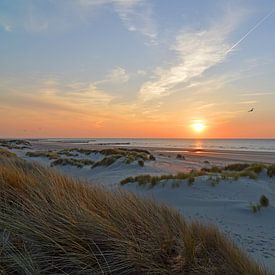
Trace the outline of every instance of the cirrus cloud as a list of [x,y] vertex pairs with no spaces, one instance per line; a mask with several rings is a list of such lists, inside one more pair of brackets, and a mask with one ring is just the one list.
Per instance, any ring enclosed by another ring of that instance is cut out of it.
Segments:
[[197,77],[201,76],[204,72],[220,63],[225,61],[229,53],[231,46],[227,41],[230,34],[236,27],[243,16],[241,12],[236,14],[228,13],[224,18],[222,22],[217,22],[205,30],[184,30],[177,35],[175,46],[171,49],[177,53],[177,63],[169,68],[157,68],[154,73],[153,80],[148,81],[143,84],[140,90],[140,95],[143,100],[150,100],[155,98],[169,95],[173,93],[173,89],[179,85],[186,85]]

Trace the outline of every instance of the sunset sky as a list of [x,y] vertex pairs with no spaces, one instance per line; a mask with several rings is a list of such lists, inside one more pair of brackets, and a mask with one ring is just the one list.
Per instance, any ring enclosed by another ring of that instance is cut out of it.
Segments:
[[[160,137],[183,138],[203,137],[210,138],[275,138],[275,0],[269,0],[191,0],[56,0],[0,0],[0,137]],[[254,112],[248,112],[254,106]]]

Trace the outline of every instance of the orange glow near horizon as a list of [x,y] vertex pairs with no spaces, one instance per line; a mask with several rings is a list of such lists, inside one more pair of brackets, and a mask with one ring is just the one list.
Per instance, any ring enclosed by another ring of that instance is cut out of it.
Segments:
[[31,106],[28,108],[12,107],[0,108],[0,137],[13,138],[21,137],[24,138],[42,138],[55,137],[88,138],[93,137],[98,138],[102,137],[133,138],[275,138],[275,121],[270,114],[268,121],[261,112],[257,117],[253,114],[242,113],[234,118],[228,118],[221,115],[211,115],[211,111],[196,118],[191,111],[183,113],[179,115],[160,116],[149,118],[145,115],[140,116],[128,115],[132,111],[128,108],[124,109],[115,108],[115,106],[108,106],[109,109],[102,107],[102,110],[87,110],[83,108],[82,113],[76,109],[74,104],[69,110],[60,108],[61,105],[59,101],[55,101],[58,107],[52,106],[52,110],[45,111],[45,107],[40,109]]

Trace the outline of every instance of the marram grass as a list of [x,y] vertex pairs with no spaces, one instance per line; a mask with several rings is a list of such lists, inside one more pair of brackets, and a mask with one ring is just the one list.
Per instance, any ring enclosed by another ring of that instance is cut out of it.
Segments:
[[14,157],[7,159],[0,156],[0,274],[251,274],[266,274],[268,273],[222,235],[216,228],[193,222],[188,224],[177,211],[154,201],[141,198],[129,192],[108,190],[98,186],[80,182],[61,175],[51,169],[48,170],[36,164],[26,162]]

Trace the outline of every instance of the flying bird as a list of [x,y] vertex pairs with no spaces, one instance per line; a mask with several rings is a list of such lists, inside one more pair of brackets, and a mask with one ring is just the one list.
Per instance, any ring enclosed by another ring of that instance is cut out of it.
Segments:
[[248,111],[249,112],[253,112],[254,110],[254,108],[253,108]]

